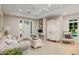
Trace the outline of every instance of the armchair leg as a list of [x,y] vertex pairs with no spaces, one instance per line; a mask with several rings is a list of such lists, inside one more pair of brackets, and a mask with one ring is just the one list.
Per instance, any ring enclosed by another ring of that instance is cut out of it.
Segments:
[[74,43],[76,42],[72,42],[72,45],[76,44]]

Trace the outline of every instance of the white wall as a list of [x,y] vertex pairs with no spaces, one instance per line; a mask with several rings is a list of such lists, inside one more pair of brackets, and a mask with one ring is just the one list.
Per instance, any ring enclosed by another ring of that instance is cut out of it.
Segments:
[[19,17],[11,16],[5,15],[4,18],[4,25],[5,29],[8,28],[9,32],[10,33],[14,35],[19,36],[19,32],[20,26],[19,28],[20,20],[29,20],[33,22],[32,25],[33,23],[32,27],[32,31],[34,32],[31,32],[37,34],[38,26],[38,21],[37,20],[27,19]]
[[2,22],[4,22],[3,15],[0,14],[0,29],[1,31],[4,23]]
[[71,15],[63,16],[57,17],[53,17],[47,20],[50,21],[56,21],[58,24],[60,35],[59,33],[60,39],[64,36],[63,35],[64,31],[69,31],[69,20],[78,19],[78,39],[79,37],[79,14],[75,14]]
[[1,24],[1,14],[0,16],[0,26]]
[[78,19],[78,39],[79,37],[79,14],[74,14],[72,15],[64,16],[64,31],[69,31],[69,20]]
[[9,33],[14,35],[19,36],[19,21],[17,21],[21,19],[20,18],[9,16],[4,16],[4,25],[5,31],[8,27]]
[[[51,26],[54,27],[52,26],[57,25],[57,29],[56,27],[57,31],[54,32],[57,33],[56,38],[58,39],[62,39],[63,33],[63,17],[61,16],[57,16],[59,17],[55,17],[49,18],[47,22],[50,22],[48,21],[52,22],[56,22],[57,23]],[[54,28],[54,30],[55,30],[55,29]],[[52,35],[53,37],[53,34]],[[51,37],[51,39],[52,39],[52,38]]]
[[[75,14],[75,15],[64,16],[63,19],[64,17],[64,31],[69,31],[69,20],[78,19],[78,23],[79,22],[79,14]],[[78,26],[78,28],[79,28],[79,27]],[[79,24],[78,24],[78,25],[79,25]]]
[[46,33],[47,29],[47,19],[45,17],[43,20],[43,32],[44,38],[42,39],[47,39],[47,31]]
[[59,38],[62,39],[63,35],[64,27],[63,23],[64,24],[63,20],[63,16],[59,16],[57,20],[58,20],[59,32]]
[[0,31],[1,29],[1,15],[0,17]]
[[0,30],[3,31],[2,27],[3,29],[3,20],[4,22],[3,15],[3,11],[2,13],[1,4],[0,7]]
[[36,20],[32,21],[32,34],[38,35],[39,24],[39,20]]

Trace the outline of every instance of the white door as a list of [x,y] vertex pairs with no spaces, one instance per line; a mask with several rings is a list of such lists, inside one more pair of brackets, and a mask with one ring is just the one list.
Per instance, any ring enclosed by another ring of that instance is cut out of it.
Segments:
[[26,20],[27,21],[23,21],[22,26],[23,31],[22,36],[24,38],[30,38],[31,32],[31,22]]
[[58,26],[57,22],[53,21],[55,22],[48,21],[47,24],[47,39],[53,40],[57,40],[58,38]]

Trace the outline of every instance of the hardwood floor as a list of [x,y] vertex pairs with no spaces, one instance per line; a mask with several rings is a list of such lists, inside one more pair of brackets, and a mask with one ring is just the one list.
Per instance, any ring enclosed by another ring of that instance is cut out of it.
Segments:
[[79,55],[79,43],[77,43],[73,44],[75,45],[69,44],[58,42],[44,41],[43,40],[43,44],[42,47],[38,48],[35,50],[32,48],[28,51],[24,51],[23,54],[26,55]]

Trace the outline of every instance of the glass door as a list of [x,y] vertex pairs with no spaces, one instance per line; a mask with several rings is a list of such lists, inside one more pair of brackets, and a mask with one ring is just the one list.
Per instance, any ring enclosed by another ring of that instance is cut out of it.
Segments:
[[20,23],[20,38],[30,38],[31,33],[32,31],[31,26],[31,24],[32,26],[31,21],[27,20],[21,20]]

